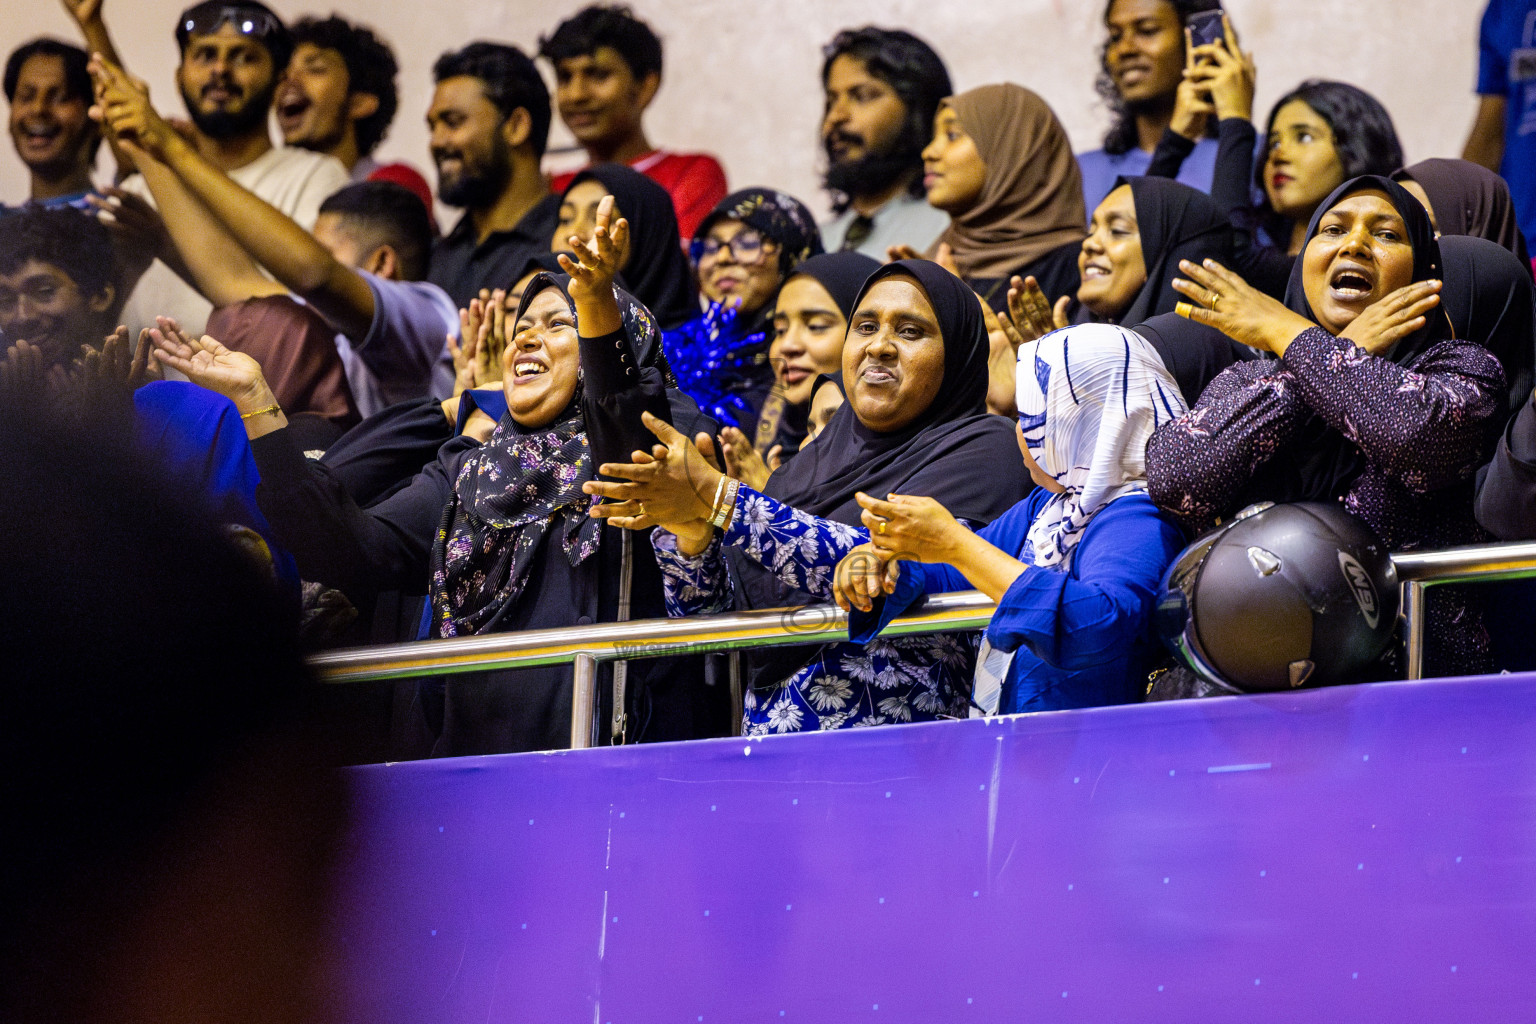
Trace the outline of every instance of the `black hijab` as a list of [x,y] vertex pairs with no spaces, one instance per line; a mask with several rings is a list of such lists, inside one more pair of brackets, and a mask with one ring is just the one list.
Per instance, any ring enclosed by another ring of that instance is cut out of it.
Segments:
[[[555,534],[573,568],[597,552],[602,525],[586,513],[595,500],[581,491],[582,484],[594,476],[590,445],[582,410],[582,384],[579,378],[570,403],[548,424],[534,428],[523,427],[507,412],[488,441],[463,459],[430,554],[430,594],[435,636],[463,636],[491,631],[524,592],[531,568],[548,536]],[[632,297],[616,289],[627,349],[643,376],[665,376],[657,361],[662,351],[659,332],[648,310]],[[535,297],[550,287],[556,289],[573,309],[567,276],[541,272],[527,285],[516,313],[519,320]]]
[[[1268,477],[1263,498],[1276,501],[1330,500],[1341,495],[1366,466],[1366,458],[1355,445],[1315,414],[1301,428],[1296,439],[1279,457],[1262,467]],[[1317,318],[1306,299],[1304,285],[1305,249],[1316,236],[1321,219],[1335,206],[1351,195],[1368,190],[1382,191],[1403,219],[1413,251],[1412,282],[1441,278],[1443,261],[1430,219],[1422,205],[1398,183],[1378,175],[1364,175],[1343,183],[1317,207],[1309,224],[1301,254],[1296,258],[1284,300],[1287,307],[1316,323]],[[1433,345],[1451,336],[1451,325],[1444,313],[1437,311],[1426,317],[1426,325],[1394,346],[1381,357],[1405,367]]]
[[1530,264],[1493,240],[1468,235],[1443,235],[1439,241],[1445,267],[1440,300],[1456,336],[1485,346],[1501,361],[1509,387],[1509,407],[1511,415],[1518,413],[1531,392],[1536,361],[1536,317]]
[[615,199],[617,208],[629,224],[631,253],[621,273],[628,291],[651,311],[663,330],[672,330],[698,315],[697,295],[691,266],[678,243],[679,228],[671,195],[649,177],[622,164],[604,163],[591,166],[574,175],[564,194],[586,180],[597,180]]
[[[812,443],[768,478],[764,493],[805,513],[862,528],[856,490],[879,496],[894,492],[937,498],[955,517],[984,525],[1024,498],[1031,486],[1016,442],[1012,420],[986,413],[988,338],[978,297],[962,281],[928,260],[905,260],[880,267],[857,293],[852,309],[874,283],[898,273],[916,278],[936,314],[944,344],[943,381],[928,408],[906,427],[887,433],[876,432],[858,421],[851,402],[844,402]],[[772,573],[734,548],[729,550],[738,608],[767,608],[806,605],[821,600],[781,583]],[[814,650],[778,648],[753,654],[750,671],[753,686],[772,686],[789,677],[814,654]]]
[[1484,167],[1466,160],[1436,158],[1419,162],[1394,173],[1394,180],[1411,179],[1422,187],[1433,209],[1438,230],[1442,236],[1475,236],[1493,241],[1511,252],[1529,267],[1529,256],[1508,185],[1502,177]]
[[[818,282],[841,312],[846,323],[851,318],[855,302],[865,281],[880,268],[880,263],[865,255],[852,250],[814,256],[799,265],[785,278],[785,283],[796,276],[807,276]],[[755,445],[764,454],[775,445],[782,446],[784,459],[792,457],[807,434],[810,402],[795,404],[787,403],[776,388],[766,399],[757,426]]]
[[1118,323],[1131,328],[1159,314],[1172,313],[1183,297],[1173,290],[1171,283],[1179,274],[1179,262],[1186,259],[1196,263],[1209,258],[1231,267],[1237,239],[1229,217],[1223,214],[1215,201],[1205,193],[1169,178],[1149,177],[1119,178],[1116,185],[1127,184],[1131,188],[1148,279]]
[[860,525],[860,509],[853,497],[855,490],[881,496],[893,492],[935,496],[956,517],[979,523],[989,522],[1023,497],[1029,486],[1010,420],[986,413],[988,342],[981,306],[974,293],[960,280],[928,260],[905,260],[885,265],[869,277],[857,295],[853,308],[873,284],[899,273],[915,278],[932,304],[944,341],[944,374],[938,392],[926,410],[906,426],[888,433],[876,432],[858,420],[851,401],[839,408],[821,434],[797,459],[770,477],[764,493],[808,513],[852,525]]

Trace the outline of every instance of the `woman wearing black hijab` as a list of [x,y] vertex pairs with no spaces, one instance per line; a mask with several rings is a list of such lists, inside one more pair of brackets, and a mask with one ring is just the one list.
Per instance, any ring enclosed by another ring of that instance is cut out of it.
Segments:
[[[602,474],[633,481],[624,485],[593,481],[587,490],[620,501],[593,514],[624,517],[632,527],[662,523],[652,538],[666,582],[669,615],[679,616],[736,609],[798,606],[831,599],[832,571],[846,553],[867,538],[856,493],[931,495],[972,526],[983,525],[1010,507],[1030,489],[1011,421],[985,413],[988,343],[980,302],[961,280],[927,260],[888,263],[868,280],[857,299],[843,353],[843,379],[848,398],[823,431],[798,456],[770,477],[762,493],[724,478],[676,431],[659,427],[655,462],[601,466]],[[744,728],[754,734],[926,720],[965,713],[970,685],[971,641],[942,635],[766,652],[753,656]]]
[[601,163],[577,172],[563,193],[558,222],[551,244],[553,252],[568,252],[570,235],[588,239],[597,207],[606,194],[615,197],[614,215],[623,217],[630,225],[629,251],[619,271],[621,285],[652,313],[662,331],[674,330],[698,315],[697,293],[692,270],[678,242],[678,223],[670,195],[650,178],[622,164]]
[[[444,637],[565,626],[663,614],[660,578],[647,545],[631,545],[587,515],[590,500],[581,492],[597,461],[623,457],[646,441],[637,425],[642,412],[678,423],[694,409],[659,370],[660,338],[649,312],[611,284],[625,230],[621,219],[609,239],[605,212],[595,241],[562,264],[573,276],[541,274],[527,285],[505,361],[506,412],[484,444],[469,436],[454,437],[404,488],[363,510],[331,475],[315,469],[289,437],[281,411],[264,400],[259,366],[221,348],[208,351],[184,336],[161,343],[162,359],[199,383],[229,395],[242,410],[262,480],[257,500],[306,577],[345,591],[425,590],[430,599],[427,636]],[[566,665],[424,681],[416,693],[422,723],[431,734],[430,751],[436,757],[565,747],[570,729],[571,672]],[[696,659],[634,661],[628,668],[630,711],[654,726],[643,739],[679,739],[701,734],[694,724],[702,676]]]
[[1068,318],[1064,307],[1056,321],[1039,290],[1016,278],[1009,296],[1013,323],[1023,326],[1022,340],[1041,336],[1070,319],[1074,323],[1111,323],[1135,330],[1153,345],[1191,406],[1214,375],[1237,361],[1252,358],[1255,354],[1214,329],[1174,315],[1174,309],[1182,297],[1171,287],[1181,261],[1212,259],[1230,266],[1235,262],[1240,234],[1210,196],[1168,177],[1121,178],[1095,211],[1079,259],[1078,310]]
[[[881,265],[861,252],[849,251],[814,256],[797,267],[780,288],[771,320],[773,336],[768,355],[776,377],[775,387],[765,400],[751,447],[770,461],[787,460],[797,452],[807,436],[811,402],[818,378],[823,374],[841,372],[841,350],[854,303],[864,283]],[[723,435],[729,459],[742,437],[728,428]]]
[[[1338,501],[1373,528],[1391,550],[1446,547],[1487,539],[1472,517],[1473,475],[1490,453],[1505,414],[1506,384],[1498,360],[1478,341],[1454,338],[1450,320],[1436,305],[1442,257],[1426,211],[1409,193],[1385,177],[1364,176],[1342,184],[1317,208],[1293,272],[1284,307],[1213,262],[1202,267],[1186,263],[1177,289],[1192,301],[1179,311],[1278,358],[1239,364],[1217,376],[1191,412],[1157,429],[1147,447],[1148,478],[1153,501],[1198,531],[1255,501]],[[1434,674],[1483,671],[1487,666],[1487,635],[1460,593],[1436,593],[1427,622],[1428,668]]]
[[1501,176],[1486,168],[1466,160],[1434,158],[1405,167],[1391,176],[1424,204],[1441,236],[1474,236],[1490,240],[1507,249],[1529,267],[1530,261],[1508,185]]

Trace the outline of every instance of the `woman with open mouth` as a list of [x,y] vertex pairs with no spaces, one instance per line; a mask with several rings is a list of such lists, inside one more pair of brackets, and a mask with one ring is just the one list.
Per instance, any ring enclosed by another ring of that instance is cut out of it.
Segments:
[[[980,527],[1020,501],[1030,485],[1010,422],[986,412],[988,342],[979,301],[963,282],[930,261],[914,260],[887,264],[868,278],[856,299],[841,360],[846,400],[820,434],[758,490],[725,477],[681,433],[649,420],[661,443],[631,464],[600,466],[602,475],[626,482],[591,481],[586,489],[616,502],[595,507],[592,514],[618,518],[631,528],[663,527],[651,536],[665,579],[668,613],[674,617],[750,608],[796,608],[832,600],[832,570],[850,550],[867,539],[856,494],[932,494],[960,520]],[[963,637],[937,635],[751,652],[743,726],[748,735],[912,722],[966,715],[973,649]],[[786,620],[790,629],[823,622],[831,610],[806,608]]]
[[[649,545],[627,543],[624,535],[587,515],[593,501],[581,490],[599,463],[626,457],[650,438],[638,425],[642,412],[693,429],[697,410],[660,369],[660,335],[648,310],[612,285],[628,235],[624,220],[609,221],[613,202],[607,200],[590,243],[574,239],[560,266],[568,275],[539,274],[524,290],[503,362],[505,412],[478,436],[463,434],[440,447],[437,457],[399,489],[364,509],[335,477],[305,458],[254,361],[207,338],[197,341],[178,334],[157,340],[162,361],[233,400],[243,417],[262,480],[258,499],[281,543],[294,554],[303,577],[361,597],[397,590],[430,598],[423,635],[437,639],[665,615],[660,579]],[[451,756],[560,748],[570,742],[571,669],[553,665],[423,682],[417,690],[415,730],[426,732],[423,753]],[[693,719],[707,706],[698,658],[661,658],[631,662],[627,669],[631,707],[640,715],[630,739],[685,739],[702,734]]]
[[[1392,550],[1450,547],[1489,539],[1473,518],[1474,474],[1491,454],[1506,413],[1504,369],[1479,339],[1457,338],[1440,300],[1442,257],[1427,212],[1409,193],[1385,177],[1363,176],[1339,186],[1320,204],[1311,221],[1283,304],[1262,293],[1216,262],[1184,263],[1174,287],[1188,299],[1178,311],[1272,357],[1232,366],[1216,377],[1190,412],[1158,428],[1147,446],[1147,469],[1152,500],[1195,530],[1204,530],[1252,502],[1337,501],[1373,528]],[[1435,590],[1428,613],[1426,675],[1485,672],[1489,665],[1488,637],[1469,595],[1448,587]]]

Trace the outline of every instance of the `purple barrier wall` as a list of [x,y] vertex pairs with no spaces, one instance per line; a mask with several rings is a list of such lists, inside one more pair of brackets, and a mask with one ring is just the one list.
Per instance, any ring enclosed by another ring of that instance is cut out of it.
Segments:
[[1220,699],[813,735],[380,766],[354,770],[360,823],[338,914],[350,1013],[360,1023],[860,1021],[1516,1021],[1536,1014],[1536,674],[1501,678],[1362,686],[1259,698]]

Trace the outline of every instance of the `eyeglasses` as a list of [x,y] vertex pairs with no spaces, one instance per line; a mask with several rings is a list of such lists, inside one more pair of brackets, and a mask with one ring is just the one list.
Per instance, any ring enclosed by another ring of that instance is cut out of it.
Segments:
[[227,23],[241,33],[263,40],[275,35],[280,36],[286,33],[285,27],[274,15],[251,6],[235,4],[220,7],[200,6],[192,10],[182,25],[185,36],[214,34]]
[[700,263],[706,258],[715,259],[722,248],[728,248],[734,262],[743,265],[756,265],[764,259],[767,242],[756,230],[743,229],[725,242],[712,237],[691,241],[690,254],[695,264]]

